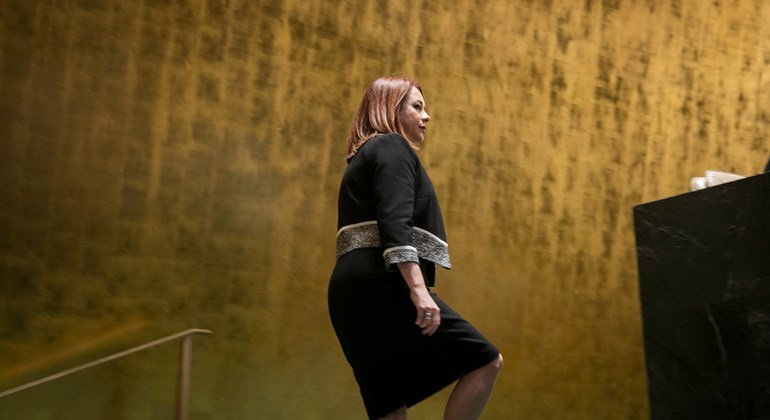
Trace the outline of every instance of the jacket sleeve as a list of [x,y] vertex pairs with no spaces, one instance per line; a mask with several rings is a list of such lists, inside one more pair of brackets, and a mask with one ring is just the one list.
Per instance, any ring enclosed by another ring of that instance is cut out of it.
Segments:
[[417,175],[417,168],[419,164],[415,153],[404,138],[399,135],[384,135],[371,140],[376,142],[370,150],[373,167],[373,185],[377,223],[385,262],[386,269],[395,270],[394,264],[410,261],[419,262],[418,253],[412,242],[415,180]]

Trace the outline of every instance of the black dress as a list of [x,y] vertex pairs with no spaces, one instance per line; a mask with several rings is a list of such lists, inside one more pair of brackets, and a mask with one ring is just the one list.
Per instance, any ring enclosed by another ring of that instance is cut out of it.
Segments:
[[379,135],[366,142],[349,163],[341,183],[338,208],[337,261],[330,280],[328,298],[331,321],[346,357],[352,367],[370,419],[381,417],[403,406],[412,406],[448,385],[467,373],[485,365],[498,357],[499,351],[469,323],[431,292],[433,298],[441,310],[441,326],[432,336],[422,335],[420,327],[415,324],[416,310],[410,298],[410,291],[395,264],[412,260],[419,263],[428,286],[433,286],[435,279],[435,264],[451,269],[442,217],[432,184],[415,153],[404,138],[397,134]]

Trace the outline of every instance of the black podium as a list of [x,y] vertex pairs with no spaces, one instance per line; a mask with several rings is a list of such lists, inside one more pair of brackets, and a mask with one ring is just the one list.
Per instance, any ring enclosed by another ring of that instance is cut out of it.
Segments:
[[651,419],[770,419],[770,173],[637,206],[634,211],[640,290],[651,415]]

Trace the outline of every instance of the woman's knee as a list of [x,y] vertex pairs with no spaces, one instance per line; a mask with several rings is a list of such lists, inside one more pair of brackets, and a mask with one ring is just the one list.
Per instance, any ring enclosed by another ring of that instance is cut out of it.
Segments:
[[381,417],[377,420],[402,420],[407,418],[406,415],[406,406],[403,406],[399,408],[390,413],[383,417]]
[[491,368],[498,372],[501,370],[504,364],[504,360],[502,354],[498,354],[498,357],[491,362],[489,363],[490,369]]

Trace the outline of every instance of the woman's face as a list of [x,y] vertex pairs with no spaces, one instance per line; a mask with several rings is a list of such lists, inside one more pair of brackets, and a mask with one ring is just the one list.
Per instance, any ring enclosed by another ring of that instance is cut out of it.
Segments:
[[420,145],[423,141],[427,122],[431,119],[425,110],[425,102],[422,94],[417,88],[412,87],[409,93],[402,104],[399,114],[399,121],[402,128],[408,139],[415,145]]

